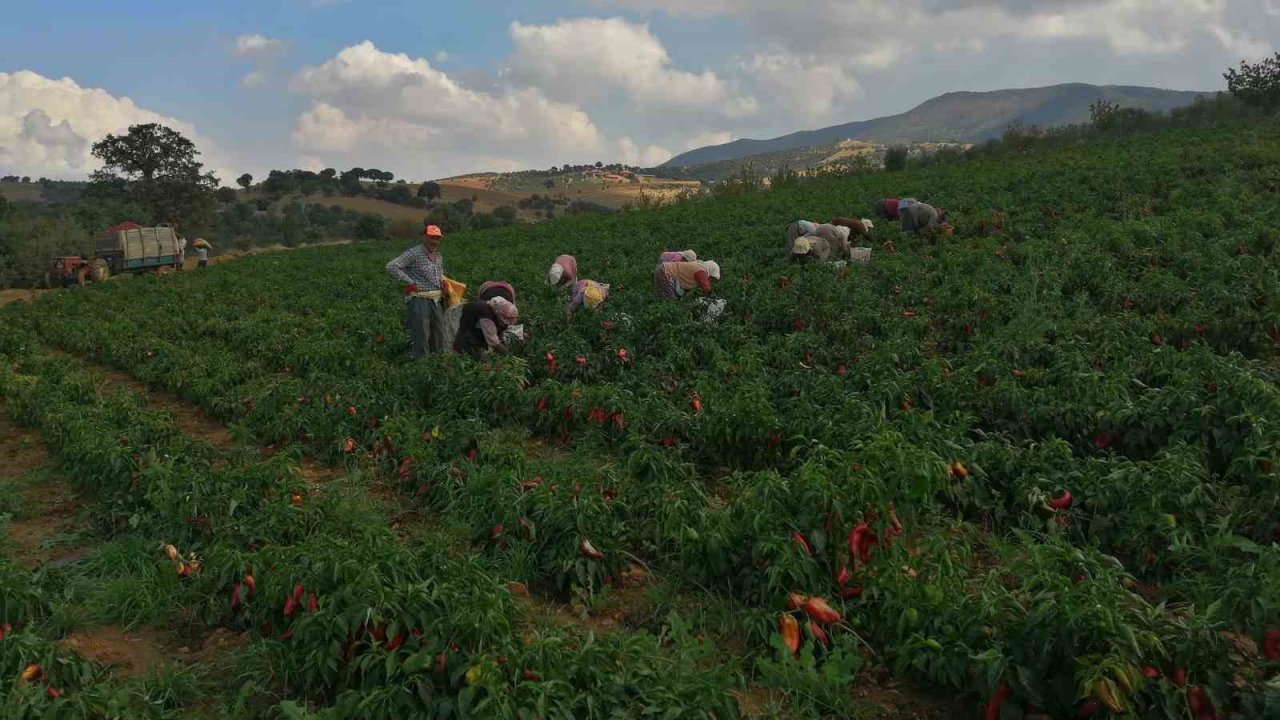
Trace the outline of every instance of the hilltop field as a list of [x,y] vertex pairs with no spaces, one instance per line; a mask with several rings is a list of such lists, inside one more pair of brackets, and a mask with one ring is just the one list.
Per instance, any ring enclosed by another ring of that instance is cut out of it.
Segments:
[[[406,242],[375,241],[252,256],[191,272],[51,293],[0,308],[0,698],[18,717],[555,718],[1259,718],[1280,716],[1280,259],[1280,130],[1266,126],[1174,131],[1021,149],[895,173],[877,172],[659,208],[450,235],[444,245],[447,274],[475,288],[485,279],[511,280],[529,337],[509,357],[404,359],[401,292],[382,269]],[[918,238],[878,222],[870,265],[789,265],[782,235],[789,220],[869,215],[874,199],[902,194],[948,209],[957,228],[952,238]],[[693,297],[661,305],[650,293],[657,252],[688,247],[722,264],[725,313],[712,321]],[[612,284],[603,309],[565,319],[565,294],[545,286],[545,268],[558,253],[576,254],[582,276]]]

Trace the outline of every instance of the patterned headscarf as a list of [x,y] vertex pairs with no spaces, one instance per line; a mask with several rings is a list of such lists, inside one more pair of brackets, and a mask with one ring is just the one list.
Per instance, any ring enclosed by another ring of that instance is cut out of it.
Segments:
[[517,324],[519,320],[519,312],[516,305],[501,297],[496,297],[489,300],[490,305],[499,319],[504,325],[509,326]]

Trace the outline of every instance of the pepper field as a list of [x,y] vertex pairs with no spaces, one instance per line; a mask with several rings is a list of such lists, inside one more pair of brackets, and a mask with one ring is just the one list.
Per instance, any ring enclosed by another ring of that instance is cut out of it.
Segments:
[[[0,677],[3,717],[518,718],[739,717],[1280,718],[1280,260],[1280,131],[1178,130],[915,170],[815,181],[795,189],[450,237],[443,246],[447,273],[474,288],[487,278],[512,281],[530,339],[511,356],[478,363],[455,355],[405,361],[399,290],[381,267],[404,247],[380,242],[261,255],[178,276],[141,278],[50,295],[0,309],[0,412],[53,460],[0,483]],[[787,264],[782,231],[790,219],[868,214],[875,198],[908,194],[949,210],[957,233],[933,243],[878,223],[871,264],[843,267]],[[650,277],[658,251],[688,247],[721,264],[725,316],[703,323],[694,302],[652,302]],[[132,674],[72,647],[66,637],[102,626],[154,632],[163,661]],[[558,253],[576,254],[582,275],[614,286],[602,310],[564,319],[565,296],[542,280]],[[71,530],[48,536],[38,560],[16,529],[39,527],[43,482],[58,483],[74,496]]]

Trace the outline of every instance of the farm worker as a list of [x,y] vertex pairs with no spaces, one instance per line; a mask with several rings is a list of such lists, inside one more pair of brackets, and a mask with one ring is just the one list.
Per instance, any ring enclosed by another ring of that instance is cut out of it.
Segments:
[[467,303],[462,307],[460,324],[453,348],[456,352],[476,356],[488,351],[508,353],[510,349],[501,341],[503,330],[518,323],[519,315],[517,306],[501,297],[496,297],[488,301],[475,300]]
[[901,228],[904,232],[918,232],[936,227],[939,223],[942,217],[937,209],[927,203],[914,202],[909,205],[903,206],[900,212]]
[[697,260],[697,256],[694,250],[689,249],[681,251],[669,251],[661,253],[659,257],[659,262],[683,262],[687,261],[691,262]]
[[571,287],[571,299],[566,309],[566,317],[571,318],[576,310],[584,305],[589,310],[595,311],[608,298],[608,286],[589,280],[579,280]]
[[863,237],[868,235],[870,231],[874,226],[871,220],[864,218],[861,219],[837,216],[830,220],[829,224],[837,226],[846,227],[850,229],[850,237]]
[[198,264],[198,268],[202,270],[207,269],[208,261],[209,245],[198,240],[196,245]]
[[915,198],[907,198],[903,199],[895,198],[886,198],[876,202],[874,208],[874,214],[882,219],[895,220],[899,220],[901,211],[905,207],[916,202]]
[[567,255],[559,255],[548,270],[547,278],[550,285],[558,287],[569,285],[577,280],[577,269],[576,260],[573,256]]
[[798,220],[791,223],[787,226],[786,233],[787,246],[792,247],[796,238],[814,234],[817,224],[807,220]]
[[655,267],[654,284],[654,295],[657,300],[673,300],[682,296],[688,291],[698,288],[704,293],[711,293],[711,280],[719,280],[721,273],[719,265],[713,261],[660,263]]
[[179,236],[176,242],[176,249],[177,257],[176,264],[179,271],[185,270],[185,252],[187,244],[187,240],[183,237]]
[[827,256],[821,259],[826,260],[834,252],[838,257],[847,259],[849,255],[851,230],[847,227],[830,224],[822,224],[816,226],[813,236],[826,240],[828,245]]
[[430,352],[444,352],[444,310],[441,303],[441,288],[444,275],[443,262],[439,249],[443,236],[439,226],[430,225],[425,228],[420,244],[411,248],[386,264],[385,270],[389,276],[403,284],[405,299],[404,325],[410,336],[410,357],[421,357]]
[[515,290],[510,284],[504,281],[487,281],[479,286],[478,299],[484,301],[488,301],[496,297],[500,297],[511,303],[515,303]]
[[831,251],[829,242],[823,237],[813,235],[797,238],[792,250],[792,260],[799,262],[827,261],[830,257]]

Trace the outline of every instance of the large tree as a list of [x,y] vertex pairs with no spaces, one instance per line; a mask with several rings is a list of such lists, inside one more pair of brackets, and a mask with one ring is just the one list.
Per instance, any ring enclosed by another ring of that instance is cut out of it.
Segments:
[[153,123],[131,126],[127,134],[107,136],[93,145],[92,154],[103,162],[103,168],[93,173],[92,180],[96,183],[109,183],[123,179],[127,184],[131,199],[147,213],[150,221],[185,226],[200,226],[208,220],[212,211],[215,191],[220,185],[213,173],[205,173],[197,158],[200,154],[194,144],[180,133],[167,127]]
[[1253,64],[1241,62],[1238,69],[1230,69],[1223,75],[1227,82],[1228,90],[1236,97],[1246,104],[1267,109],[1280,106],[1280,52],[1276,52],[1272,57]]
[[433,200],[442,196],[442,189],[438,182],[432,181],[428,181],[421,184],[417,191],[417,196],[426,198],[428,200]]
[[237,182],[243,189],[247,190],[251,187],[253,180],[253,175],[246,173],[237,178]]

